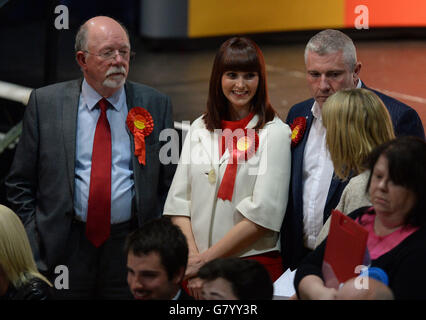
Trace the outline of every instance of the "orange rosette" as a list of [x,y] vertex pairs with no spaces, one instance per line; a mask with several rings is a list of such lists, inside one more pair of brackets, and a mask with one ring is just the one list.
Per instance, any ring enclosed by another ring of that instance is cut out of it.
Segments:
[[[259,137],[254,129],[241,129],[234,131],[231,137],[225,137],[227,149],[232,157],[228,162],[222,181],[219,188],[217,197],[223,200],[227,200],[232,201],[238,164],[239,161],[246,161],[252,157],[256,152],[259,146]],[[234,134],[239,132],[241,134]]]
[[300,141],[302,138],[306,128],[306,118],[304,117],[296,117],[290,127],[292,131],[291,138],[291,146],[293,147],[297,145]]
[[135,154],[138,158],[139,163],[145,165],[146,161],[145,162],[146,156],[145,137],[151,134],[154,128],[154,122],[150,113],[145,109],[141,107],[133,107],[129,112],[127,116],[126,123],[130,131],[134,135],[135,149]]

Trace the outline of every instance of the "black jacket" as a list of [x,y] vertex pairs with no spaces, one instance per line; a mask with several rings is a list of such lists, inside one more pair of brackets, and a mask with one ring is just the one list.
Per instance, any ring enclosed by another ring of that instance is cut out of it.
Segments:
[[0,300],[31,300],[35,301],[48,300],[52,298],[52,289],[47,283],[42,280],[38,278],[32,278],[29,282],[18,288],[16,288],[12,285],[10,285],[5,295],[0,298]]
[[[389,278],[389,287],[393,292],[395,299],[426,299],[426,277],[425,273],[426,267],[426,227],[420,227],[420,228],[398,244],[398,245],[386,253],[371,262],[371,266],[382,268],[387,274]],[[326,238],[321,244],[302,261],[295,274],[294,284],[297,294],[299,284],[303,277],[311,274],[316,275],[322,278],[322,263],[325,251],[326,243]],[[368,207],[363,207],[352,212],[349,217],[355,219],[365,212]]]
[[[281,252],[284,270],[289,267],[294,271],[309,251],[304,247],[303,232],[303,162],[306,143],[313,120],[313,115],[311,111],[315,99],[309,99],[293,106],[290,110],[287,116],[286,123],[290,126],[297,117],[301,117],[306,118],[306,128],[301,140],[296,146],[292,147],[292,162],[290,187],[288,204],[281,229]],[[399,101],[374,90],[368,88],[362,83],[362,87],[370,90],[377,94],[384,103],[390,114],[396,136],[417,136],[425,140],[424,129],[420,118],[415,110]],[[348,181],[342,181],[333,175],[326,200],[323,216],[324,224],[330,215],[332,209],[336,207],[339,202],[342,193]]]

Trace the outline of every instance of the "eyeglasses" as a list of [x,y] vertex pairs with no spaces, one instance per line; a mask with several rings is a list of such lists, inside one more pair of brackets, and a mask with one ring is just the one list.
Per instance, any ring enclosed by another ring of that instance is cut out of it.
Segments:
[[92,55],[99,56],[101,59],[106,60],[115,59],[117,55],[119,55],[124,59],[126,60],[133,59],[136,53],[132,51],[126,49],[116,50],[109,49],[97,54],[89,52],[89,51],[84,50],[82,51]]

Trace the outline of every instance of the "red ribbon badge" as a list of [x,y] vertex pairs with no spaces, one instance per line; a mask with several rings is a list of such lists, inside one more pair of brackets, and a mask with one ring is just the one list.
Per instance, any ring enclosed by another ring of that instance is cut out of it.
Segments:
[[259,139],[258,135],[254,129],[237,129],[232,134],[230,130],[224,130],[226,146],[232,156],[228,162],[222,181],[219,188],[217,197],[226,200],[232,201],[237,170],[239,161],[245,161],[251,158],[257,151],[259,144]]
[[296,117],[290,127],[292,131],[291,138],[291,146],[293,147],[297,145],[300,141],[302,138],[306,128],[306,118],[304,117]]
[[134,137],[135,145],[135,154],[138,158],[139,163],[145,165],[146,152],[145,141],[145,137],[149,135],[153,131],[154,127],[154,123],[152,117],[149,112],[145,109],[141,107],[133,107],[129,112],[126,120],[126,124]]

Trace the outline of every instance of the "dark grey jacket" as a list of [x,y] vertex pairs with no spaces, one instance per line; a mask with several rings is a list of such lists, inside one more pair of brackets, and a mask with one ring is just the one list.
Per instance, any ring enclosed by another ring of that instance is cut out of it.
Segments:
[[[73,203],[74,195],[74,174],[75,164],[77,116],[82,79],[55,84],[32,91],[24,117],[22,133],[6,183],[8,200],[12,208],[20,217],[27,231],[38,268],[44,272],[52,272],[64,254],[74,213]],[[128,131],[131,142],[132,164],[134,173],[135,193],[133,204],[134,212],[140,224],[149,219],[161,215],[164,202],[174,174],[175,165],[161,165],[158,154],[160,149],[167,142],[159,140],[160,132],[166,128],[173,128],[171,100],[165,95],[147,86],[128,81],[125,85],[128,108],[143,107],[152,115],[154,122],[154,131],[145,138],[146,148],[146,166],[140,165],[134,153],[134,144],[133,135]]]

